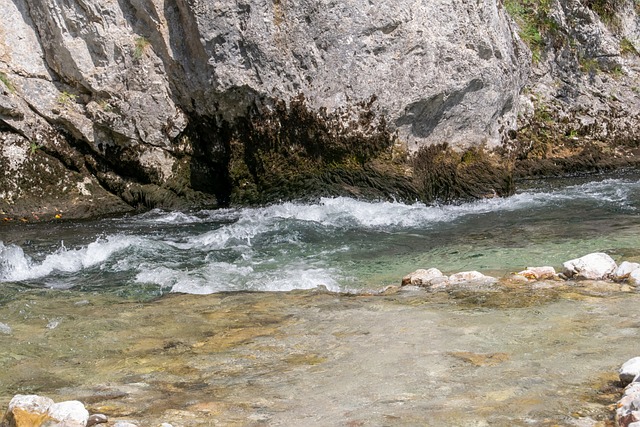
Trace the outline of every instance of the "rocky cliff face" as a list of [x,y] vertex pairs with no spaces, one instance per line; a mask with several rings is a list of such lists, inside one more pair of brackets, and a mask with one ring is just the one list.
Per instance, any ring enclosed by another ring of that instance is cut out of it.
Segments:
[[[623,116],[638,104],[638,94],[632,90],[618,95],[613,109],[610,91],[635,78],[636,57],[619,52],[623,37],[634,47],[640,33],[637,16],[631,2],[619,29],[609,30],[596,13],[576,0],[563,0],[546,11],[560,35],[573,41],[566,46],[544,45],[544,59],[532,58],[531,49],[518,35],[525,22],[514,22],[500,1],[484,0],[473,4],[446,0],[424,2],[302,1],[267,0],[235,1],[160,0],[0,0],[0,212],[28,219],[62,212],[65,217],[114,213],[141,207],[175,208],[268,201],[280,198],[334,194],[439,199],[509,193],[512,158],[530,161],[549,142],[538,139],[541,107],[572,123],[581,123],[567,135],[598,135],[600,116],[611,117],[604,136],[621,135],[635,142],[636,120]],[[582,57],[593,58],[606,74],[572,69]],[[490,154],[488,150],[505,146],[503,152]],[[583,57],[570,50],[584,47]]]

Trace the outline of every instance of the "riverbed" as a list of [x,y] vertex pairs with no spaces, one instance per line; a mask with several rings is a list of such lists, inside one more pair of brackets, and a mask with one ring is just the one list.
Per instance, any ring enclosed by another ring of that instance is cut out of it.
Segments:
[[398,285],[403,275],[418,268],[438,267],[446,273],[475,269],[501,278],[528,266],[551,265],[559,268],[563,261],[597,251],[607,252],[617,260],[640,261],[640,184],[636,175],[620,175],[578,180],[536,183],[510,198],[443,206],[333,198],[304,203],[283,203],[267,207],[191,212],[152,212],[120,218],[0,227],[0,361],[0,402],[4,407],[14,394],[38,393],[58,400],[80,399],[93,411],[151,426],[166,422],[175,426],[238,425],[326,426],[345,425],[509,426],[604,425],[612,415],[610,406],[618,397],[616,370],[626,360],[637,355],[639,295],[633,287],[603,282],[512,283],[508,281],[480,290],[462,288],[439,292],[407,289],[378,293],[387,285]]

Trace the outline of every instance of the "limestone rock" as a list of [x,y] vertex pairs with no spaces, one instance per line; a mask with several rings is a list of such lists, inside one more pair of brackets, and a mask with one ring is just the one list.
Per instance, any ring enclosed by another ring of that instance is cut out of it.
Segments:
[[450,285],[456,285],[466,283],[483,284],[489,284],[497,282],[497,279],[483,274],[477,271],[468,271],[466,272],[461,272],[450,275],[448,281]]
[[631,359],[630,359],[623,364],[619,371],[620,381],[625,384],[631,383],[634,379],[634,378],[640,374],[640,357],[636,357]]
[[15,395],[11,400],[9,404],[8,409],[3,419],[2,425],[9,427],[39,427],[44,422],[50,418],[47,412],[50,406],[54,404],[53,400],[49,398],[36,395]]
[[619,266],[616,271],[614,277],[617,280],[623,280],[627,279],[634,270],[640,268],[640,264],[638,263],[623,261]]
[[66,402],[53,403],[48,409],[47,413],[51,420],[56,421],[60,427],[86,427],[89,418],[89,414],[82,403],[78,401],[64,401]]
[[619,427],[630,427],[640,421],[640,383],[636,383],[634,382],[627,386],[621,399],[617,403],[617,407],[615,417],[616,425]]
[[629,274],[628,279],[629,284],[633,285],[634,286],[640,286],[640,269],[635,269]]
[[525,277],[530,280],[539,280],[552,279],[556,277],[556,272],[554,268],[550,266],[544,266],[542,267],[529,267],[525,270],[517,273],[517,275]]
[[593,280],[600,280],[608,278],[616,271],[617,266],[614,260],[608,255],[604,253],[592,253],[576,259],[570,260],[564,263],[563,264],[564,269],[563,273],[569,278]]
[[[403,2],[384,0],[374,5],[357,0],[329,3],[306,0],[294,2],[252,1],[248,3],[192,1],[186,2],[131,1],[0,0],[2,37],[0,41],[0,70],[6,83],[0,83],[0,121],[9,138],[19,135],[34,147],[38,146],[83,178],[95,178],[100,187],[132,205],[173,207],[177,198],[193,204],[201,198],[200,190],[222,196],[230,189],[218,190],[219,180],[228,176],[229,146],[211,134],[242,121],[250,111],[272,111],[277,101],[288,102],[302,94],[312,110],[320,115],[334,112],[345,124],[357,121],[363,104],[375,98],[375,110],[409,153],[434,143],[447,142],[455,146],[499,146],[509,130],[516,126],[519,95],[530,71],[530,54],[499,1],[487,0],[478,6],[453,2]],[[16,175],[36,176],[47,168],[37,162],[38,170],[19,164],[19,173],[1,177],[11,186]],[[36,195],[14,192],[12,200],[37,200]],[[24,212],[11,204],[4,211]],[[39,194],[59,194],[62,187]],[[347,127],[343,129],[354,134],[363,130]],[[72,182],[64,177],[50,182]]]
[[86,427],[91,427],[95,425],[106,423],[108,422],[108,418],[106,415],[102,414],[94,414],[90,416],[89,417],[86,423]]
[[34,395],[17,395],[12,398],[9,404],[8,410],[5,415],[2,422],[3,427],[83,427],[87,426],[89,418],[89,414],[82,403],[78,401],[68,401],[56,403],[50,398]]
[[440,282],[443,278],[446,279],[446,277],[441,271],[436,268],[431,268],[429,269],[419,269],[403,277],[402,282],[403,286],[409,285],[420,286],[430,286],[434,282]]

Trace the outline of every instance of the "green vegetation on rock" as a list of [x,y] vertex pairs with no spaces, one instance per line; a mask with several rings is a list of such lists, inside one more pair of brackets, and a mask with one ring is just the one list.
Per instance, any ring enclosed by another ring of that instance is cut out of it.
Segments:
[[6,87],[9,92],[13,94],[16,90],[14,85],[12,83],[5,72],[0,72],[0,82],[2,82]]
[[66,91],[62,91],[64,92],[61,92],[57,99],[58,104],[62,105],[63,106],[68,106],[76,100],[76,95],[70,93]]
[[504,4],[506,10],[509,14],[516,22],[520,28],[519,35],[524,42],[528,45],[531,50],[534,63],[540,60],[543,49],[545,45],[544,36],[556,29],[556,24],[549,16],[551,5],[551,0],[507,0]]
[[138,59],[142,58],[142,57],[148,46],[150,46],[150,41],[146,38],[142,36],[141,37],[137,37],[135,40],[135,46],[133,54],[134,58]]
[[599,16],[603,23],[613,30],[618,30],[621,24],[620,19],[617,13],[619,4],[619,0],[586,0],[585,3],[587,7],[595,12]]

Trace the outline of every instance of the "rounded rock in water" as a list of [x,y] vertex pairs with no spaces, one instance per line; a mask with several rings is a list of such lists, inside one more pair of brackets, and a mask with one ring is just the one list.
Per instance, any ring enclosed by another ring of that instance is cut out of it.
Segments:
[[614,260],[607,254],[602,253],[592,253],[579,258],[567,261],[563,263],[564,270],[563,273],[569,278],[592,280],[600,280],[608,278],[615,272],[618,267]]

